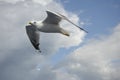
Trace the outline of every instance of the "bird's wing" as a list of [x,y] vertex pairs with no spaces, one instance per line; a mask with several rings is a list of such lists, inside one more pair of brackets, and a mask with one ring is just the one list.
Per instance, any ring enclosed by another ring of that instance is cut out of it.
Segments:
[[39,33],[37,29],[35,29],[37,28],[31,25],[27,25],[29,26],[26,26],[26,32],[31,42],[35,49],[40,50],[39,47]]
[[66,20],[71,23],[77,27],[81,30],[82,30],[87,33],[88,33],[88,32],[74,23],[65,16],[59,13],[56,14],[58,14],[62,17],[61,18]]
[[51,11],[46,11],[47,13],[47,17],[43,22],[43,23],[52,24],[59,24],[59,22],[60,22],[62,18],[54,13],[50,12]]

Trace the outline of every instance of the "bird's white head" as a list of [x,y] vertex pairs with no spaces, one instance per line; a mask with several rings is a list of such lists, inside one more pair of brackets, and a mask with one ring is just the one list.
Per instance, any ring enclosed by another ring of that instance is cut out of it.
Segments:
[[36,21],[30,21],[29,24],[32,25],[36,25]]

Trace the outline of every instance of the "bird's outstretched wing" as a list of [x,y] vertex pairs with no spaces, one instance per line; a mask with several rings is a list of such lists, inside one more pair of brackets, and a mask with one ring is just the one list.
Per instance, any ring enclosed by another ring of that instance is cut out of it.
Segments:
[[39,44],[39,33],[37,29],[35,29],[37,28],[31,25],[27,25],[26,28],[26,32],[31,42],[35,49],[40,51]]
[[43,22],[43,23],[52,24],[59,24],[59,22],[60,22],[62,18],[54,13],[50,12],[51,11],[46,11],[47,13],[47,17]]
[[58,14],[62,17],[61,18],[66,20],[71,23],[77,27],[81,30],[82,30],[87,33],[88,33],[88,32],[74,23],[65,16],[59,13],[56,14]]

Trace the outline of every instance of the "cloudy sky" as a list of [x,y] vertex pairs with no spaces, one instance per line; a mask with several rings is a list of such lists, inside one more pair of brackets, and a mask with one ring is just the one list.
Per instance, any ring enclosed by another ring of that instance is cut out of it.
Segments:
[[[0,25],[1,23],[0,30],[0,80],[119,80],[120,78],[119,73],[120,75],[120,35],[119,37],[120,31],[120,1],[118,0],[62,0],[0,0]],[[29,21],[34,20],[44,20],[47,16],[45,12],[47,10],[51,10],[49,11],[57,12],[64,15],[76,24],[88,31],[89,33],[87,34],[81,31],[66,21],[64,19],[59,25],[70,32],[70,37],[67,37],[60,34],[56,34],[40,33],[40,46],[43,55],[37,53],[31,44],[26,34],[25,26]]]

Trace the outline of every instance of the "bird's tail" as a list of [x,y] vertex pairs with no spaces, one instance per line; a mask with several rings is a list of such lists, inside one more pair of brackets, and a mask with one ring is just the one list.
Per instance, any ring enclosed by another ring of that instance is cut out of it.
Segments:
[[61,34],[62,34],[66,36],[70,36],[70,33],[67,31],[61,28],[60,32],[61,30]]

